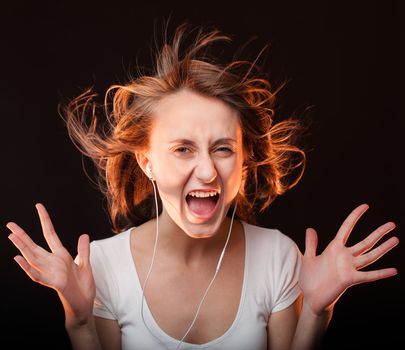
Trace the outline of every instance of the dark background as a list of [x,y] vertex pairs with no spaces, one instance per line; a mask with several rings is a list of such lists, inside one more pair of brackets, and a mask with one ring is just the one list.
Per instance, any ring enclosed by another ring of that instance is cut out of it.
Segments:
[[[306,226],[316,228],[319,235],[319,252],[332,239],[345,217],[359,204],[368,203],[371,207],[356,226],[348,243],[354,244],[381,224],[393,220],[399,227],[389,235],[403,236],[404,196],[403,188],[404,114],[400,107],[401,47],[404,41],[403,9],[394,2],[344,1],[256,1],[238,5],[234,2],[208,1],[153,1],[102,4],[98,2],[34,2],[22,1],[2,4],[0,18],[1,47],[0,64],[1,145],[2,153],[0,214],[2,227],[0,236],[1,256],[1,345],[11,343],[15,347],[69,349],[69,342],[63,326],[63,310],[54,291],[33,283],[12,259],[18,252],[7,238],[6,222],[15,221],[27,231],[37,243],[45,246],[34,204],[39,201],[46,205],[59,235],[72,254],[76,253],[76,240],[81,233],[90,233],[92,240],[112,235],[103,198],[84,173],[81,155],[72,144],[56,108],[61,99],[76,97],[85,87],[94,86],[101,97],[110,84],[125,82],[128,70],[135,66],[137,55],[141,64],[147,65],[154,21],[172,16],[171,28],[186,19],[194,24],[214,25],[234,36],[237,46],[254,36],[258,37],[245,52],[252,59],[266,43],[271,42],[265,66],[275,87],[285,80],[290,81],[278,95],[277,119],[292,115],[305,116],[313,121],[305,142],[308,154],[307,171],[298,186],[277,200],[258,219],[263,226],[278,228],[294,239],[303,252]],[[394,348],[395,343],[402,343],[404,328],[403,242],[372,266],[376,268],[397,266],[400,274],[390,279],[351,288],[340,298],[323,345],[323,349],[374,348]],[[85,166],[91,176],[93,168]]]

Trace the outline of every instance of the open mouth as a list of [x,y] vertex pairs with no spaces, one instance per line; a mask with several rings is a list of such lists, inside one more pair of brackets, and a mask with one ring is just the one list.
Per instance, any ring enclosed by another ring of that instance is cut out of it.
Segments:
[[191,212],[198,216],[209,216],[216,208],[217,204],[219,200],[219,193],[217,192],[212,195],[208,195],[204,197],[200,197],[193,195],[188,194],[186,197],[186,201]]

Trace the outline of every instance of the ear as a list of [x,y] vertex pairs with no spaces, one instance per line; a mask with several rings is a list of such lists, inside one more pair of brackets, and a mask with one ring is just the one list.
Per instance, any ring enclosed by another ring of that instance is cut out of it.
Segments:
[[150,162],[148,156],[145,152],[139,151],[135,151],[135,157],[139,166],[145,174],[145,175],[149,177],[148,164],[150,165]]

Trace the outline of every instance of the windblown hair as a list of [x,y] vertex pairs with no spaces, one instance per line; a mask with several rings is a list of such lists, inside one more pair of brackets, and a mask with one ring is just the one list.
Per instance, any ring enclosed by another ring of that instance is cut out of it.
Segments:
[[[264,211],[274,199],[296,185],[303,175],[306,159],[305,152],[295,145],[296,136],[302,129],[302,123],[294,119],[288,119],[274,124],[274,111],[275,95],[269,82],[259,71],[256,61],[236,60],[222,65],[211,54],[213,44],[232,40],[217,29],[205,30],[199,27],[192,43],[183,48],[191,32],[188,24],[182,24],[176,29],[171,42],[164,38],[164,43],[157,50],[152,74],[139,73],[126,84],[111,86],[106,92],[103,104],[96,104],[95,99],[96,95],[91,88],[62,107],[59,112],[66,123],[70,138],[82,153],[92,159],[98,171],[98,186],[108,201],[108,209],[114,232],[118,233],[132,226],[140,224],[156,216],[152,185],[139,166],[134,153],[148,148],[154,109],[161,99],[182,89],[188,89],[201,95],[220,99],[237,111],[243,134],[244,159],[242,185],[235,200],[237,204],[236,217],[255,224],[255,213]],[[97,113],[103,109],[107,122],[100,130]],[[159,212],[162,204],[159,196]]]

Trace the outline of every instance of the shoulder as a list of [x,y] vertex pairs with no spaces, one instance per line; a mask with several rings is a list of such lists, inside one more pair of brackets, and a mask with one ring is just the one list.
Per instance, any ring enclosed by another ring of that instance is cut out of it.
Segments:
[[94,278],[98,289],[109,288],[117,288],[119,281],[123,274],[125,274],[130,265],[127,261],[131,261],[130,244],[130,236],[131,228],[125,231],[105,239],[95,240],[90,243],[90,262]]
[[101,258],[110,260],[118,257],[123,255],[123,253],[129,248],[130,234],[132,228],[127,230],[110,237],[103,239],[95,240],[90,243],[90,257],[92,260]]
[[267,248],[287,250],[292,249],[297,249],[296,243],[288,236],[277,229],[271,228],[267,228],[255,225],[250,224],[242,221],[243,226],[245,231],[246,238],[248,239],[250,244],[257,246],[264,246]]
[[281,273],[281,271],[295,270],[300,264],[302,254],[296,243],[288,236],[277,229],[267,228],[254,225],[243,222],[244,230],[245,228],[246,246],[247,252],[250,257],[249,259],[254,266],[261,266],[265,267],[275,273]]

